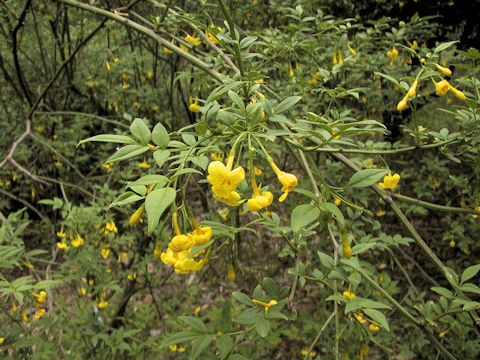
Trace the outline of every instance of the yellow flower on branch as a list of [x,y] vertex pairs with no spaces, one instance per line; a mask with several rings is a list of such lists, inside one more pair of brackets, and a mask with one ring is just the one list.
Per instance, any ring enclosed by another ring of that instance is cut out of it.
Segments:
[[105,229],[108,231],[112,231],[116,233],[118,233],[118,230],[113,220],[109,222],[105,225]]
[[240,182],[244,180],[245,176],[245,170],[240,166],[232,170],[234,158],[234,155],[230,155],[227,161],[227,165],[225,165],[219,161],[214,161],[209,164],[208,169],[208,174],[207,179],[212,186],[212,191],[218,196],[226,197],[235,190]]
[[228,264],[227,265],[227,279],[232,282],[235,282],[236,276],[235,271],[233,266],[234,265],[230,263]]
[[398,184],[400,179],[400,175],[398,174],[391,175],[391,173],[390,173],[384,177],[383,182],[379,183],[379,186],[383,188],[384,189],[395,189]]
[[132,214],[129,220],[129,222],[130,226],[134,226],[138,224],[140,222],[142,214],[143,214],[144,210],[144,205],[142,205]]
[[275,305],[278,304],[276,300],[270,300],[269,304],[259,300],[253,299],[252,301],[257,304],[263,306],[265,309],[265,313],[267,314],[270,307]]
[[378,332],[380,329],[380,327],[372,323],[372,324],[369,325],[369,327],[370,331],[374,332]]
[[206,243],[211,240],[212,234],[212,228],[210,227],[200,227],[196,220],[192,218],[192,222],[195,228],[195,230],[191,233],[187,234],[188,237],[191,238],[195,246],[202,245]]
[[65,239],[61,241],[63,242],[57,242],[57,247],[62,250],[65,250],[69,248],[68,244],[67,244],[65,240]]
[[342,247],[344,256],[348,259],[350,259],[352,256],[352,250],[349,243],[347,234],[343,234],[341,235],[342,241]]
[[147,169],[151,167],[152,166],[145,161],[144,161],[140,163],[138,163],[138,165],[139,167],[145,169]]
[[200,112],[200,107],[201,107],[198,103],[198,98],[195,99],[195,101],[194,103],[191,97],[190,97],[189,101],[190,105],[189,106],[189,110],[192,112]]
[[185,41],[186,41],[191,44],[191,45],[196,46],[200,45],[200,41],[194,36],[188,35],[185,36]]
[[71,245],[74,247],[78,247],[82,245],[83,245],[84,241],[83,237],[82,236],[77,234],[76,238],[72,241],[71,240]]
[[446,76],[450,76],[452,75],[452,71],[449,68],[441,66],[442,65],[436,64],[435,63],[436,68],[441,72],[442,72],[442,74]]
[[106,260],[109,256],[110,252],[110,249],[106,248],[105,248],[101,250],[101,254],[102,258]]
[[275,173],[279,181],[283,186],[281,190],[285,193],[279,198],[279,202],[283,202],[287,197],[290,192],[293,191],[298,184],[298,180],[295,175],[281,171],[270,156],[267,160]]
[[258,211],[266,207],[270,206],[273,201],[273,194],[268,191],[262,192],[260,196],[259,190],[256,183],[254,175],[251,178],[253,193],[254,196],[248,200],[246,205],[249,211]]
[[434,82],[436,90],[436,95],[441,96],[443,96],[447,94],[447,93],[451,88],[451,86],[447,80],[442,80],[437,83]]
[[349,50],[352,55],[352,56],[356,56],[357,54],[357,52],[349,45],[347,45],[348,50]]
[[47,295],[46,291],[40,291],[40,293],[36,294],[38,293],[32,292],[32,294],[35,298],[36,297],[38,303],[41,304],[45,302],[47,297]]

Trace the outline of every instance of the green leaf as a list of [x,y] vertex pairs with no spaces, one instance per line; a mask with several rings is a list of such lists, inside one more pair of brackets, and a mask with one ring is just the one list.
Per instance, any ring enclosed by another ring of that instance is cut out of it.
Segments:
[[444,296],[445,298],[449,299],[453,298],[453,293],[449,290],[445,288],[441,287],[432,287],[431,290],[439,294],[440,295]]
[[155,185],[161,183],[165,184],[169,181],[167,177],[160,175],[150,174],[152,175],[147,175],[143,176],[135,181],[128,184],[127,188],[130,187],[141,185]]
[[228,95],[230,99],[237,107],[243,111],[245,111],[245,105],[241,98],[238,95],[238,94],[231,90],[229,90],[228,93]]
[[220,358],[223,359],[229,354],[233,347],[233,341],[231,337],[232,336],[223,336],[216,340],[216,345],[219,351]]
[[127,192],[122,194],[113,202],[108,206],[111,207],[121,205],[123,205],[141,200],[144,198],[144,197],[131,192]]
[[258,310],[256,309],[249,308],[243,311],[235,317],[234,322],[235,322],[242,325],[251,325],[255,324],[258,320],[259,316],[260,315]]
[[238,354],[234,354],[228,357],[229,360],[250,360],[242,355]]
[[434,51],[434,54],[438,53],[445,50],[453,45],[460,41],[451,41],[449,42],[443,43],[436,47]]
[[375,75],[376,75],[380,76],[393,83],[399,87],[400,87],[400,83],[394,78],[388,75],[382,73],[376,72],[375,71]]
[[196,332],[190,331],[184,331],[177,333],[170,336],[163,340],[160,347],[162,348],[171,345],[182,343],[193,340],[199,336],[200,335]]
[[469,267],[462,273],[461,279],[461,283],[462,283],[470,279],[476,275],[480,270],[480,264],[476,264]]
[[224,333],[229,332],[232,330],[232,325],[233,327],[232,321],[231,308],[231,304],[229,300],[226,300],[222,306],[220,315],[217,321],[217,326],[218,330]]
[[337,221],[340,228],[346,227],[345,226],[345,220],[343,215],[339,208],[335,205],[336,204],[326,202],[319,205],[319,207],[321,210],[329,212],[335,216],[336,221]]
[[185,174],[190,173],[196,173],[202,175],[203,175],[202,172],[199,171],[193,168],[184,168],[179,170],[176,173],[170,177],[170,180],[173,180],[178,177]]
[[182,321],[191,326],[192,330],[195,331],[202,333],[208,333],[208,330],[205,324],[199,319],[194,317],[188,316],[179,316],[178,319]]
[[317,252],[317,253],[319,257],[320,261],[325,267],[330,268],[332,267],[334,263],[334,258],[329,255],[320,251]]
[[232,293],[232,297],[240,303],[241,303],[248,306],[252,306],[253,304],[252,299],[251,301],[250,297],[243,293],[241,292],[235,291],[233,292]]
[[256,330],[258,334],[262,337],[266,337],[270,328],[270,322],[265,319],[260,319],[260,320],[256,322]]
[[132,123],[130,126],[130,131],[134,137],[136,137],[142,144],[147,145],[150,141],[152,135],[150,130],[143,120],[138,118],[136,118]]
[[105,161],[105,163],[107,163],[125,160],[142,154],[150,149],[148,146],[138,145],[128,145],[119,149],[118,151]]
[[349,300],[345,308],[345,315],[349,312],[354,311],[358,309],[372,308],[375,309],[391,309],[389,306],[379,302],[359,297],[356,297],[356,298]]
[[154,230],[158,224],[160,218],[163,213],[172,203],[175,199],[176,195],[176,191],[172,188],[168,187],[166,188],[158,189],[154,190],[147,195],[145,202],[145,208],[147,215],[148,223],[147,234],[151,234]]
[[170,155],[170,151],[166,150],[158,150],[153,153],[153,156],[159,167],[162,167],[165,162],[169,157]]
[[122,143],[123,144],[136,144],[135,140],[128,136],[123,135],[105,134],[100,134],[80,141],[77,145],[77,147],[82,144],[88,142],[92,141],[103,142]]
[[170,142],[170,138],[168,133],[164,126],[160,123],[157,123],[154,128],[152,134],[152,140],[154,143],[162,148],[166,148]]
[[364,313],[377,322],[381,328],[383,328],[388,331],[390,331],[388,323],[386,317],[380,311],[372,309],[363,309]]
[[301,100],[301,97],[299,96],[292,96],[284,100],[274,108],[274,113],[277,115],[282,113],[286,111],[292,107]]
[[477,285],[470,283],[466,283],[462,285],[461,284],[460,288],[462,291],[467,292],[473,293],[480,294],[480,289]]
[[346,186],[348,188],[362,188],[370,186],[376,183],[382,179],[389,171],[384,169],[365,169],[361,170],[353,175]]
[[297,206],[292,212],[291,215],[291,226],[296,233],[301,229],[305,227],[315,221],[318,217],[320,213],[320,209],[316,205],[305,204]]

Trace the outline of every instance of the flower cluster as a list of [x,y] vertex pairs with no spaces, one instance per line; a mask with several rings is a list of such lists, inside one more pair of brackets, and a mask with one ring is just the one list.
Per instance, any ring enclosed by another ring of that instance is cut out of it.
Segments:
[[[60,231],[57,234],[61,241],[57,242],[57,247],[62,250],[66,250],[70,248],[66,241],[67,237],[67,235],[64,231],[63,226]],[[69,235],[69,238],[71,246],[75,247],[79,247],[84,244],[84,239],[81,235],[77,234],[74,239],[72,235]]]
[[389,65],[392,66],[393,66],[395,61],[398,57],[399,53],[397,49],[394,47],[391,49],[393,50],[387,51],[387,57],[390,58],[390,62]]
[[[240,194],[236,192],[237,186],[245,179],[245,172],[243,168],[239,166],[232,170],[234,159],[233,151],[228,157],[226,166],[223,162],[217,160],[210,163],[208,167],[208,173],[207,180],[212,186],[212,190],[214,198],[230,206],[239,206],[246,200],[241,198]],[[260,192],[260,190],[256,183],[255,175],[261,175],[262,171],[252,165],[251,169],[251,179],[253,195],[247,202],[246,206],[249,211],[258,211],[271,205],[273,201],[273,194],[268,191],[264,191]],[[293,191],[298,184],[298,180],[295,175],[280,170],[271,157],[267,155],[267,160],[272,168],[278,179],[283,186],[282,189],[283,193],[279,199],[282,203],[291,191]]]
[[205,244],[212,238],[212,231],[211,227],[200,227],[196,221],[192,219],[193,225],[196,227],[194,231],[185,235],[181,233],[178,224],[177,214],[175,212],[172,216],[176,235],[171,240],[166,251],[167,252],[161,252],[158,243],[154,253],[154,257],[160,257],[161,261],[166,264],[173,265],[176,273],[183,274],[188,274],[193,271],[198,271],[205,265],[208,260],[210,253],[210,251],[205,255],[203,259],[197,262],[193,259],[204,252],[204,249],[194,254],[190,253],[193,247]]

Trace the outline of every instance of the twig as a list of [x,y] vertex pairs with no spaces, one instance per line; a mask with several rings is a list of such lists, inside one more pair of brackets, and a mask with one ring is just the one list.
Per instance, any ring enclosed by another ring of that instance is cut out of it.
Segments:
[[20,202],[36,213],[42,220],[45,218],[40,212],[38,209],[37,209],[31,204],[25,200],[22,199],[6,191],[0,189],[0,193],[1,193],[6,196],[11,198],[12,199]]

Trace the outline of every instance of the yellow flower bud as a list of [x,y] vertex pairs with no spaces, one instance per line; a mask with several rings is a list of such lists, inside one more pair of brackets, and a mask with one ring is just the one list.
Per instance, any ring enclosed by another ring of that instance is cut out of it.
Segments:
[[451,86],[447,80],[441,80],[441,81],[435,84],[436,91],[436,95],[441,96],[443,96],[447,94],[447,93],[451,88]]
[[410,98],[416,95],[416,89],[418,85],[418,80],[415,80],[414,82],[409,89],[407,93],[407,97]]
[[347,234],[342,234],[342,243],[343,253],[346,258],[349,259],[352,257],[352,250],[349,243]]
[[134,226],[138,224],[142,215],[144,211],[144,205],[142,205],[133,213],[129,220],[130,226]]
[[461,91],[451,86],[450,89],[450,91],[452,91],[457,99],[461,100],[465,100],[466,98],[465,94]]
[[438,65],[440,64],[435,64],[436,68],[440,71],[441,71],[443,75],[447,76],[451,76],[452,75],[452,71],[448,68]]
[[402,111],[408,108],[407,98],[406,97],[402,99],[397,105],[397,109],[398,111]]
[[227,277],[229,281],[234,282],[236,278],[236,276],[234,268],[232,264],[230,262],[227,266]]

